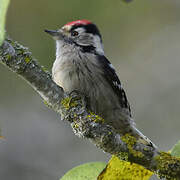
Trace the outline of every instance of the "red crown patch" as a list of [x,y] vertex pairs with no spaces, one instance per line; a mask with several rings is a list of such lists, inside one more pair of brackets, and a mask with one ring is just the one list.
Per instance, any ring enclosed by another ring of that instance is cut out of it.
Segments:
[[77,21],[73,21],[66,24],[63,26],[70,25],[68,26],[81,25],[86,25],[91,24],[93,23],[87,20],[75,20]]

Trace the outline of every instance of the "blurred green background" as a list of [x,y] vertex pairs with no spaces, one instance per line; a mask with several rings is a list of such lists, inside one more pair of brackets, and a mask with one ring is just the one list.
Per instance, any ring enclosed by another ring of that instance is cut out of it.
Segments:
[[[135,0],[131,3],[127,4],[119,0],[105,0],[97,1],[93,0],[89,1],[85,0],[40,0],[36,1],[28,0],[11,0],[7,18],[6,31],[12,38],[29,47],[35,57],[39,62],[50,70],[55,57],[55,43],[48,35],[43,32],[44,28],[56,29],[70,21],[78,19],[88,19],[96,23],[101,31],[105,48],[106,55],[115,67],[119,75],[130,102],[135,120],[139,129],[163,150],[169,150],[180,138],[180,122],[179,118],[180,106],[180,9],[180,0]],[[110,156],[104,153],[87,140],[80,139],[74,135],[70,126],[66,123],[60,121],[60,117],[42,103],[41,99],[26,82],[0,64],[0,125],[5,141],[0,142],[0,179],[12,180],[56,180],[71,168],[83,163],[93,161],[107,161]]]

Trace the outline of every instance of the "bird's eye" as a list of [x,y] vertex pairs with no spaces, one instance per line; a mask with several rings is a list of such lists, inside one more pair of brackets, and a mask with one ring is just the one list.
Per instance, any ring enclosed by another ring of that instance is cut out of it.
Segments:
[[79,33],[76,31],[72,31],[71,35],[73,36],[77,36]]

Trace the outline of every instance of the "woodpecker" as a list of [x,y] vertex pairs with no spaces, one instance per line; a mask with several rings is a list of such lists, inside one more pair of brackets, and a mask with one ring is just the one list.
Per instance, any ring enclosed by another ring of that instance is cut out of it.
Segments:
[[66,24],[61,28],[57,30],[45,30],[45,32],[49,33],[53,38],[56,42],[56,58],[53,65],[52,70],[52,76],[55,83],[63,88],[65,92],[69,93],[75,90],[83,93],[88,100],[88,104],[87,105],[90,110],[103,118],[105,123],[113,127],[118,133],[123,134],[129,133],[137,137],[138,136],[147,141],[147,138],[140,133],[135,127],[135,124],[132,118],[130,107],[126,94],[119,79],[113,66],[108,60],[105,56],[102,41],[102,37],[99,30],[95,24],[87,20],[75,20],[77,21],[70,22]]

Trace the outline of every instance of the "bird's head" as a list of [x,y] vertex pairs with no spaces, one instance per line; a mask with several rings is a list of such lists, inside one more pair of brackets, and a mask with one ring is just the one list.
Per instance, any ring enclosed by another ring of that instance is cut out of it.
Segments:
[[78,48],[84,52],[94,53],[102,55],[104,54],[102,42],[102,39],[99,31],[95,24],[87,20],[75,20],[77,21],[73,21],[66,24],[61,28],[57,30],[45,30],[45,32],[46,32],[53,36],[53,37],[56,41],[56,43],[76,46]]

